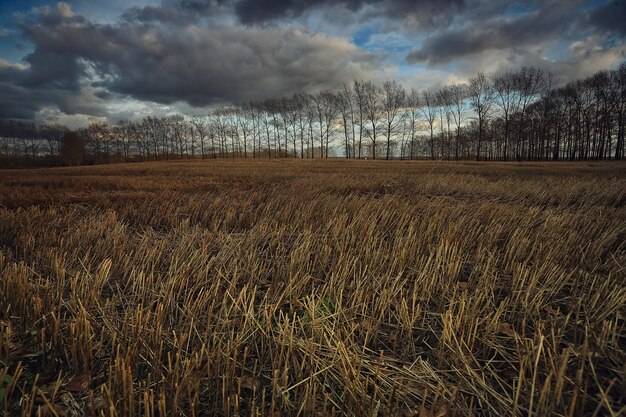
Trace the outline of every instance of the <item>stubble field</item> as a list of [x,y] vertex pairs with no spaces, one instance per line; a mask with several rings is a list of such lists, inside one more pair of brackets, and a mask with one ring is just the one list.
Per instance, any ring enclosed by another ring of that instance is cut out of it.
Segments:
[[150,163],[39,170],[0,171],[0,411],[7,415],[102,416],[216,415],[221,416],[547,416],[618,415],[626,411],[626,163],[524,164],[317,160],[212,160]]

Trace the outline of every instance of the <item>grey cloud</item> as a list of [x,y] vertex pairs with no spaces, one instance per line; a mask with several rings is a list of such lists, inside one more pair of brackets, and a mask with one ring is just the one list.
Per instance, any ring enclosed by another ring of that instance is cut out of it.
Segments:
[[590,14],[590,23],[600,29],[605,31],[618,33],[623,36],[626,35],[626,1],[622,0],[609,0],[607,3],[594,9]]
[[460,28],[452,28],[439,31],[427,38],[420,47],[412,50],[407,56],[407,61],[411,63],[425,62],[431,65],[439,64],[491,50],[526,47],[531,44],[536,44],[552,38],[556,34],[563,34],[576,18],[576,1],[545,1],[542,8],[513,19],[498,17],[483,22],[473,21]]
[[228,4],[228,0],[172,0],[179,4],[182,9],[200,13],[204,13],[208,11],[214,11]]
[[179,16],[179,10],[172,6],[149,6],[139,7],[135,6],[128,9],[122,14],[122,18],[128,22],[171,22],[184,21],[190,18],[190,16]]
[[[607,65],[619,58],[606,40],[611,38],[623,48],[625,2],[608,2],[585,13],[586,0],[382,0],[162,0],[161,5],[128,8],[116,23],[100,24],[76,13],[64,2],[55,8],[40,8],[32,20],[22,19],[19,24],[24,37],[34,48],[19,65],[0,60],[0,117],[30,118],[43,108],[69,113],[110,117],[121,110],[114,105],[126,99],[156,108],[159,103],[175,108],[202,107],[217,103],[252,100],[304,91],[312,92],[336,87],[355,78],[376,78],[390,63],[361,50],[346,40],[296,29],[297,24],[306,26],[307,12],[322,10],[330,25],[341,27],[340,20],[354,15],[357,31],[360,23],[375,18],[385,26],[381,30],[401,36],[430,35],[406,56],[409,63],[424,62],[434,66],[465,58],[456,66],[458,73],[453,75],[433,70],[427,83],[436,83],[435,79],[460,79],[478,68],[491,73],[505,68],[531,64],[558,71],[567,79]],[[540,46],[555,39],[569,42],[571,48],[559,64],[544,60]],[[525,14],[510,14],[513,5],[516,11],[533,9]],[[334,12],[337,20],[329,19]]]
[[115,77],[109,86],[112,90],[139,98],[165,103],[184,101],[194,105],[203,105],[218,101],[239,101],[293,93],[300,90],[314,90],[333,87],[355,76],[367,75],[369,57],[345,41],[295,30],[278,28],[260,28],[246,29],[231,27],[209,29],[195,26],[179,29],[175,36],[161,28],[134,28],[129,32],[124,30],[115,34],[108,42],[125,46],[106,51],[95,49],[84,51],[85,58],[95,62],[103,72],[109,72]]
[[[191,23],[142,22],[123,20],[116,24],[97,24],[74,14],[64,6],[54,10],[44,10],[36,21],[21,23],[24,34],[36,47],[26,58],[27,68],[0,68],[0,100],[5,103],[15,103],[14,112],[5,107],[0,110],[1,115],[27,116],[44,104],[54,104],[68,113],[103,114],[102,103],[110,93],[165,104],[185,102],[196,107],[221,102],[245,101],[298,92],[335,88],[355,77],[370,78],[374,71],[375,59],[345,40],[295,29],[276,27],[209,26]],[[85,85],[98,87],[89,94],[85,93]]]
[[219,19],[225,20],[231,16],[233,12],[232,7],[223,1],[219,0],[203,1],[205,0],[166,0],[161,5],[135,6],[131,7],[125,10],[121,17],[125,21],[132,24],[141,23],[159,23],[182,25],[196,23],[200,21],[211,21],[215,22]]
[[78,91],[80,88],[79,81],[79,77],[84,74],[84,70],[76,57],[66,54],[61,54],[43,49],[37,48],[34,52],[28,55],[24,60],[30,64],[30,69],[23,78],[21,83],[32,88],[51,88]]
[[39,105],[38,102],[31,91],[10,83],[4,82],[0,82],[0,118],[26,120],[31,120],[33,117]]
[[[575,42],[569,46],[569,54],[558,60],[552,60],[546,57],[540,49],[534,50],[496,50],[488,51],[480,55],[480,59],[468,60],[459,63],[454,73],[457,82],[462,82],[473,76],[479,71],[491,76],[501,74],[508,71],[515,71],[524,66],[531,66],[552,74],[556,83],[563,84],[585,78],[601,70],[613,67],[624,61],[621,51],[626,47],[626,41],[616,45],[603,45],[601,38],[593,35],[584,40]],[[431,71],[435,71],[434,67]]]
[[356,11],[368,6],[374,7],[377,12],[387,16],[396,17],[405,17],[409,15],[421,22],[433,21],[462,9],[465,5],[465,0],[237,0],[233,2],[235,10],[240,20],[244,23],[257,23],[282,18],[296,17],[309,10],[325,7],[341,5],[351,11]]
[[[68,114],[88,114],[96,116],[105,116],[107,112],[105,102],[97,97],[91,89],[76,91],[70,91],[59,89],[47,89],[31,88],[7,81],[22,76],[13,74],[7,77],[7,71],[0,71],[0,118],[26,120],[32,120],[41,108],[47,106],[52,106]],[[25,71],[18,69],[14,71]]]
[[[555,40],[573,42],[598,31],[603,33],[603,43],[618,42],[626,36],[626,2],[612,0],[587,12],[584,12],[585,0],[537,0],[526,5],[534,8],[533,10],[514,18],[501,18],[506,2],[502,2],[494,6],[495,2],[481,1],[474,11],[465,13],[462,25],[459,18],[452,27],[443,27],[426,38],[422,43],[407,54],[406,60],[410,63],[426,63],[430,65],[444,64],[458,59],[481,55],[489,51],[506,50],[516,51],[521,56],[525,56],[529,50]],[[511,1],[509,6],[517,2]]]
[[[278,22],[299,18],[309,12],[322,10],[327,14],[327,18],[335,21],[348,19],[350,17],[363,21],[379,17],[387,17],[410,28],[420,28],[433,27],[450,22],[458,12],[476,10],[476,4],[489,4],[491,8],[497,9],[490,0],[164,0],[160,6],[131,7],[122,16],[128,21],[151,22],[190,22],[218,17],[222,19],[234,19],[246,25],[259,25],[264,26]],[[504,0],[495,4],[503,4],[513,0]]]

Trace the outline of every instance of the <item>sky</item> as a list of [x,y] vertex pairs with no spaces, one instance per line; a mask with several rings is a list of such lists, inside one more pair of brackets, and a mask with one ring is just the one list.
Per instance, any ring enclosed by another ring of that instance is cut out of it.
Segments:
[[561,84],[616,66],[626,59],[626,0],[169,0],[70,0],[63,2],[43,0],[0,0],[0,117],[80,127],[96,121],[114,121],[177,113],[200,114],[215,106],[306,92],[312,93],[337,88],[356,79],[380,82],[394,78],[407,88],[428,89],[461,82],[480,71],[490,76],[530,64],[551,72]]

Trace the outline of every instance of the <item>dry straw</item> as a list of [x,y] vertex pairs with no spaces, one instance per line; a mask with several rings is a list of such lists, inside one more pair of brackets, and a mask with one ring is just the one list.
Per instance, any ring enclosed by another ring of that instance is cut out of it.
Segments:
[[262,161],[220,160],[27,171],[0,171],[0,407],[6,415],[71,416],[283,416],[546,416],[619,415],[625,413],[626,315],[626,188],[625,165],[551,164],[449,164],[336,161]]

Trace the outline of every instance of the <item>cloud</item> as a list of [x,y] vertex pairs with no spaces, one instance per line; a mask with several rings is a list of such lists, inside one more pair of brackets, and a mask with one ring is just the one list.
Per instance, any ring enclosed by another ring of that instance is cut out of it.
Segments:
[[56,8],[38,9],[36,20],[20,22],[25,38],[34,44],[34,51],[25,57],[26,66],[0,68],[0,100],[4,103],[17,103],[10,112],[8,107],[0,109],[0,114],[6,117],[29,117],[42,106],[54,103],[67,114],[81,113],[98,116],[103,114],[102,102],[108,94],[166,104],[184,102],[196,107],[217,103],[253,100],[305,91],[313,92],[336,87],[354,78],[372,78],[377,60],[346,40],[295,28],[275,27],[214,26],[195,22],[149,22],[130,13],[120,22],[112,24],[98,24],[74,13],[67,4],[62,3]]
[[[508,71],[516,71],[525,66],[531,66],[553,74],[555,81],[562,85],[569,82],[582,79],[592,75],[598,71],[617,66],[624,59],[622,52],[626,46],[626,42],[608,46],[602,42],[602,38],[593,35],[581,41],[577,41],[562,46],[567,53],[560,59],[552,60],[547,57],[541,47],[528,48],[523,50],[504,49],[500,50],[491,50],[483,52],[474,59],[468,59],[460,63],[455,64],[454,77],[445,81],[461,83],[473,76],[479,71],[491,76]],[[435,73],[438,67],[436,66],[428,69],[425,73]],[[446,72],[442,72],[440,76],[445,79]],[[432,84],[437,84],[435,79]]]
[[565,82],[619,63],[624,46],[624,2],[608,1],[596,7],[588,0],[160,0],[129,0],[125,10],[121,0],[115,0],[117,14],[98,21],[74,10],[67,2],[53,7],[40,7],[20,16],[9,37],[21,32],[19,41],[31,48],[20,64],[0,60],[0,118],[61,118],[60,114],[76,116],[75,121],[106,117],[110,120],[150,114],[204,111],[210,106],[336,88],[355,78],[378,80],[394,77],[408,85],[425,88],[463,81],[478,71],[492,74],[530,64],[556,73]]
[[233,2],[235,11],[241,22],[248,24],[264,22],[282,18],[292,18],[297,17],[308,11],[325,7],[341,5],[351,12],[355,12],[367,7],[372,7],[376,13],[395,18],[410,16],[412,20],[425,24],[429,22],[432,24],[442,19],[447,19],[456,11],[465,7],[465,0],[307,0],[237,0]]
[[575,17],[578,9],[574,3],[579,3],[575,1],[546,1],[541,8],[517,17],[509,18],[499,16],[485,21],[471,21],[463,27],[446,29],[437,32],[429,37],[418,47],[410,51],[407,56],[407,61],[411,63],[423,62],[432,65],[441,64],[487,51],[515,48],[519,49],[526,46],[553,40],[556,34],[561,34],[568,29]]
[[232,16],[233,11],[232,7],[220,1],[184,0],[165,0],[160,5],[133,6],[125,10],[122,14],[122,19],[131,23],[152,23],[157,22],[183,25],[202,21],[216,23],[228,20],[235,22]]
[[[85,89],[73,92],[69,92],[65,90],[29,88],[12,82],[0,81],[0,118],[26,120],[32,120],[40,109],[47,107],[54,108],[61,112],[68,114],[86,114],[101,117],[105,117],[107,113],[105,101],[97,97],[92,89]],[[6,73],[0,66],[0,80],[6,78]],[[26,71],[21,68],[16,71]]]
[[571,54],[565,59],[552,63],[552,68],[548,68],[563,82],[573,81],[587,77],[599,71],[619,65],[624,59],[624,52],[626,49],[626,40],[621,40],[614,44],[607,45],[599,35],[593,35],[581,41],[573,42],[570,47]]
[[622,0],[611,0],[596,8],[590,13],[589,20],[591,24],[603,31],[617,33],[623,36],[626,35],[626,2]]
[[33,118],[34,122],[38,124],[50,124],[57,123],[61,125],[69,127],[71,129],[77,129],[87,127],[90,123],[103,122],[107,121],[107,117],[89,115],[80,113],[76,114],[69,114],[53,106],[44,106],[36,112]]
[[[250,100],[294,93],[301,90],[312,91],[335,87],[355,76],[359,77],[368,76],[371,58],[347,41],[294,29],[274,28],[247,28],[233,27],[207,28],[196,25],[178,29],[175,35],[161,27],[115,28],[108,32],[108,47],[104,49],[97,46],[80,52],[83,57],[95,63],[98,70],[114,77],[108,86],[111,90],[138,98],[164,103],[185,101],[193,105],[206,105],[214,102]],[[99,30],[89,29],[91,38],[99,38]]]

